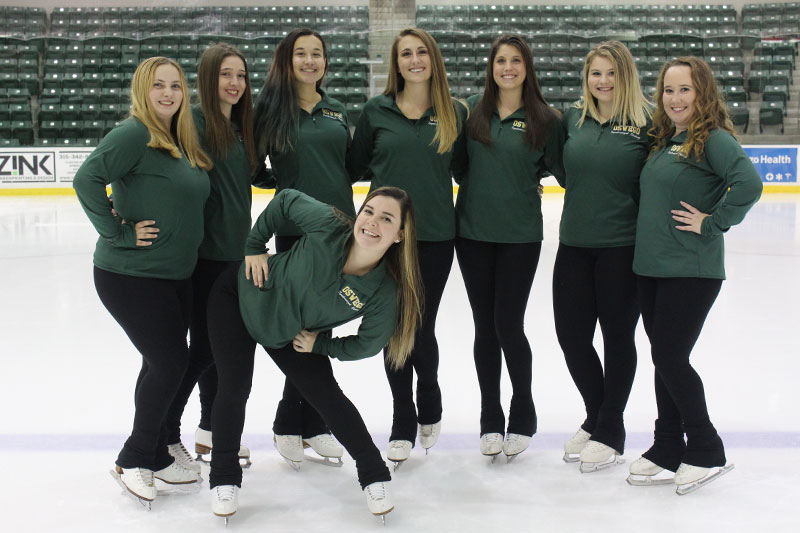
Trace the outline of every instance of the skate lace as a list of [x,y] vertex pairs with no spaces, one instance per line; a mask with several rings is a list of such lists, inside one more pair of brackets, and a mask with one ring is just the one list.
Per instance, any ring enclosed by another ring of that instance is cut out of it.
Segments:
[[194,463],[194,459],[192,457],[181,442],[170,446],[171,450],[175,454],[177,462],[182,466],[188,464]]
[[234,498],[234,485],[224,485],[215,487],[216,495],[218,501],[232,501]]
[[378,482],[368,485],[365,490],[366,490],[371,500],[382,500],[386,499],[387,494],[385,482]]
[[153,471],[148,469],[141,468],[137,468],[136,473],[138,480],[145,486],[152,486],[154,483]]
[[398,440],[390,442],[390,448],[395,450],[404,448],[404,441]]

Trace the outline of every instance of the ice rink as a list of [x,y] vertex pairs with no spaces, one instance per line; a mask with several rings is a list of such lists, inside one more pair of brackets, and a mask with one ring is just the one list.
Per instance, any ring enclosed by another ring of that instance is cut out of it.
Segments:
[[[478,452],[479,395],[472,356],[472,320],[458,265],[454,264],[440,310],[437,331],[441,351],[440,380],[444,401],[443,436],[427,457],[418,445],[390,484],[396,509],[388,515],[386,528],[367,511],[349,455],[342,470],[306,462],[297,473],[284,464],[272,446],[271,425],[284,378],[260,348],[243,442],[252,449],[254,465],[245,474],[239,509],[227,528],[232,531],[337,531],[500,532],[661,531],[800,532],[798,514],[800,450],[800,195],[766,194],[744,222],[726,235],[727,278],[693,354],[693,364],[704,380],[711,417],[725,441],[728,460],[736,464],[734,471],[695,493],[678,498],[672,486],[634,487],[626,485],[627,464],[592,474],[580,474],[577,465],[561,462],[562,445],[584,419],[582,402],[570,378],[553,330],[551,280],[563,195],[547,191],[544,198],[545,241],[526,316],[526,330],[534,352],[533,392],[539,419],[531,448],[511,463],[492,464]],[[93,287],[91,260],[96,234],[73,196],[0,196],[0,410],[0,442],[2,531],[204,532],[224,530],[223,521],[210,513],[206,466],[203,485],[196,493],[161,492],[149,513],[123,494],[109,473],[133,419],[133,389],[141,358],[101,304]],[[334,363],[339,384],[360,410],[380,450],[385,450],[391,418],[391,397],[379,357],[352,363]],[[630,463],[649,446],[655,412],[649,345],[640,324],[637,340],[640,363],[625,418],[628,436],[625,458]],[[200,410],[195,392],[183,419],[184,444],[191,450]],[[255,196],[253,215],[262,210],[270,196]],[[507,408],[511,385],[504,375],[504,404]]]

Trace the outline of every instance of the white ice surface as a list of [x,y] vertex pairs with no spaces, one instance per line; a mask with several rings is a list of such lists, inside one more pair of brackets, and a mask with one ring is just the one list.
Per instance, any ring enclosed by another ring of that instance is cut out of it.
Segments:
[[[671,487],[633,488],[624,483],[627,465],[584,476],[561,460],[560,446],[583,420],[582,403],[565,367],[554,333],[550,292],[562,195],[544,195],[545,242],[526,317],[526,330],[534,352],[533,392],[539,418],[531,449],[511,464],[490,465],[478,452],[479,396],[471,352],[473,323],[458,267],[455,263],[439,313],[437,329],[441,352],[440,378],[445,412],[442,440],[427,459],[418,447],[391,483],[396,509],[387,517],[387,530],[491,531],[799,531],[800,523],[794,507],[800,494],[796,480],[800,455],[799,377],[800,328],[800,195],[766,195],[742,224],[726,235],[728,277],[693,354],[693,363],[704,380],[712,419],[726,441],[728,459],[738,465],[731,473],[694,494],[678,498]],[[92,283],[91,258],[96,235],[73,197],[0,197],[0,452],[2,531],[220,531],[223,522],[210,515],[206,481],[200,494],[161,494],[148,514],[123,495],[108,473],[132,422],[133,385],[141,362],[137,352],[98,300]],[[243,441],[253,447],[254,467],[246,473],[239,511],[228,528],[234,531],[380,531],[380,521],[368,514],[349,456],[343,470],[308,464],[297,474],[284,465],[271,445],[271,424],[284,379],[263,352],[258,360]],[[391,418],[391,399],[379,358],[334,365],[341,387],[359,408],[379,447],[384,449]],[[640,327],[637,337],[640,364],[626,413],[628,463],[648,446],[655,410],[647,339]],[[184,419],[184,441],[190,449],[199,411],[196,394],[190,399]],[[256,195],[253,213],[258,214],[269,198]],[[510,384],[503,378],[504,404],[508,404]]]

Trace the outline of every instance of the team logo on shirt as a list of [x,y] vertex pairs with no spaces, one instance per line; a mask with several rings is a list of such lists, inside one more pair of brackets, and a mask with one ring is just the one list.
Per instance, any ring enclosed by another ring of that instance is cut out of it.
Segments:
[[435,115],[433,115],[429,117],[429,120],[428,125],[434,126],[438,126],[438,117]]
[[636,126],[631,126],[615,125],[612,129],[612,134],[620,134],[629,135],[637,138],[637,139],[641,138],[641,128]]
[[344,120],[343,114],[341,112],[337,112],[326,108],[323,108],[321,111],[323,117],[325,117],[338,120],[343,122]]
[[527,131],[527,125],[526,121],[522,120],[514,120],[512,124],[512,130],[524,132]]
[[364,304],[352,288],[347,285],[340,290],[338,294],[349,306],[352,310],[357,311],[361,309]]
[[678,155],[682,157],[687,157],[685,153],[683,151],[684,145],[672,145],[669,150],[668,153],[672,155]]

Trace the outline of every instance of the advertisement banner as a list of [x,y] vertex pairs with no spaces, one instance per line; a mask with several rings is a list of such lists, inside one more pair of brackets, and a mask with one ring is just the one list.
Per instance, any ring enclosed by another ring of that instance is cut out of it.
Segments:
[[0,184],[12,187],[17,186],[34,187],[38,186],[45,187],[52,186],[61,187],[70,185],[77,170],[92,151],[92,148],[66,148],[62,149],[46,147],[47,148],[16,148],[0,150]]
[[744,146],[745,151],[750,158],[764,183],[775,184],[788,183],[793,184],[797,184],[798,162],[798,147],[783,146],[779,147],[757,146]]

